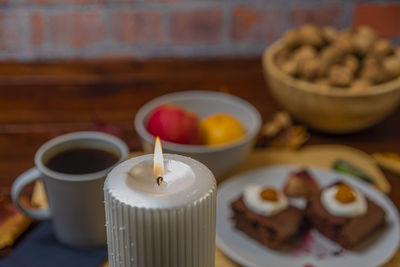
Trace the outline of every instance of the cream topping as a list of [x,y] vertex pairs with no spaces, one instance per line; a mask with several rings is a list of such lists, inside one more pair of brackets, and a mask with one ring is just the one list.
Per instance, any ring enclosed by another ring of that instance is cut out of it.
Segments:
[[336,185],[328,188],[322,191],[321,196],[321,201],[325,209],[331,214],[335,216],[346,217],[354,217],[362,215],[367,211],[367,202],[363,194],[357,190],[353,188],[352,189],[355,196],[355,200],[349,203],[343,203],[336,199],[336,194],[340,186]]
[[273,201],[265,200],[260,196],[265,187],[258,185],[250,185],[245,188],[243,195],[243,200],[245,204],[249,209],[258,214],[265,216],[271,216],[276,214],[287,208],[289,204],[287,197],[281,192],[277,190],[278,197],[278,201]]

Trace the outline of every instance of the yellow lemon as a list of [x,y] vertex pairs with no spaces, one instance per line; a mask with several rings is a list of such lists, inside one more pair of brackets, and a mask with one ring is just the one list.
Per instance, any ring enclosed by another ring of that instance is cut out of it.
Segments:
[[241,124],[237,119],[230,115],[223,113],[216,113],[206,118],[201,122],[200,126],[203,144],[208,145],[220,145],[230,143],[235,141],[239,139],[244,136],[245,132]]

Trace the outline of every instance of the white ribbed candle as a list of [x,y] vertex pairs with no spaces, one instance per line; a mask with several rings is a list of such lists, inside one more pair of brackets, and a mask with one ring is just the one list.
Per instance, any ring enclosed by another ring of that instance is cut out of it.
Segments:
[[110,173],[106,180],[104,188],[108,247],[110,267],[123,266],[157,267],[161,266],[172,267],[201,267],[214,266],[215,240],[216,185],[214,177],[210,171],[202,164],[192,159],[182,156],[165,154],[165,163],[167,173],[164,177],[164,187],[154,187],[153,177],[149,176],[149,184],[143,183],[143,180],[137,179],[128,175],[132,167],[138,166],[146,173],[152,159],[153,155],[146,155],[123,162]]

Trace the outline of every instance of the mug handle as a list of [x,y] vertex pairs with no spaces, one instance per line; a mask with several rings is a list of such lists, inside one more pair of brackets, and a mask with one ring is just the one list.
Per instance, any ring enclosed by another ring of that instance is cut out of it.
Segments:
[[25,207],[20,201],[19,197],[22,190],[26,185],[40,179],[42,175],[38,169],[34,167],[23,173],[15,180],[12,186],[11,192],[11,196],[13,201],[20,210],[28,216],[34,219],[41,220],[50,219],[50,209],[33,209]]

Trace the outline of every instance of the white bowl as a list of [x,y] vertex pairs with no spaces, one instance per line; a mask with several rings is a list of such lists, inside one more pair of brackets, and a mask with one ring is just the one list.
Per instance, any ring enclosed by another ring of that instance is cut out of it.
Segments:
[[137,132],[141,138],[143,148],[145,152],[152,153],[155,141],[155,137],[146,130],[146,124],[150,114],[157,107],[164,104],[175,104],[193,111],[202,119],[217,112],[222,112],[227,113],[237,118],[246,130],[245,136],[237,141],[229,144],[215,147],[202,145],[186,145],[162,141],[164,152],[183,155],[193,158],[203,163],[213,172],[217,179],[222,177],[235,169],[246,157],[252,149],[261,125],[261,116],[254,106],[242,99],[234,96],[222,93],[209,91],[183,91],[164,95],[156,98],[142,106],[135,116],[135,127]]

